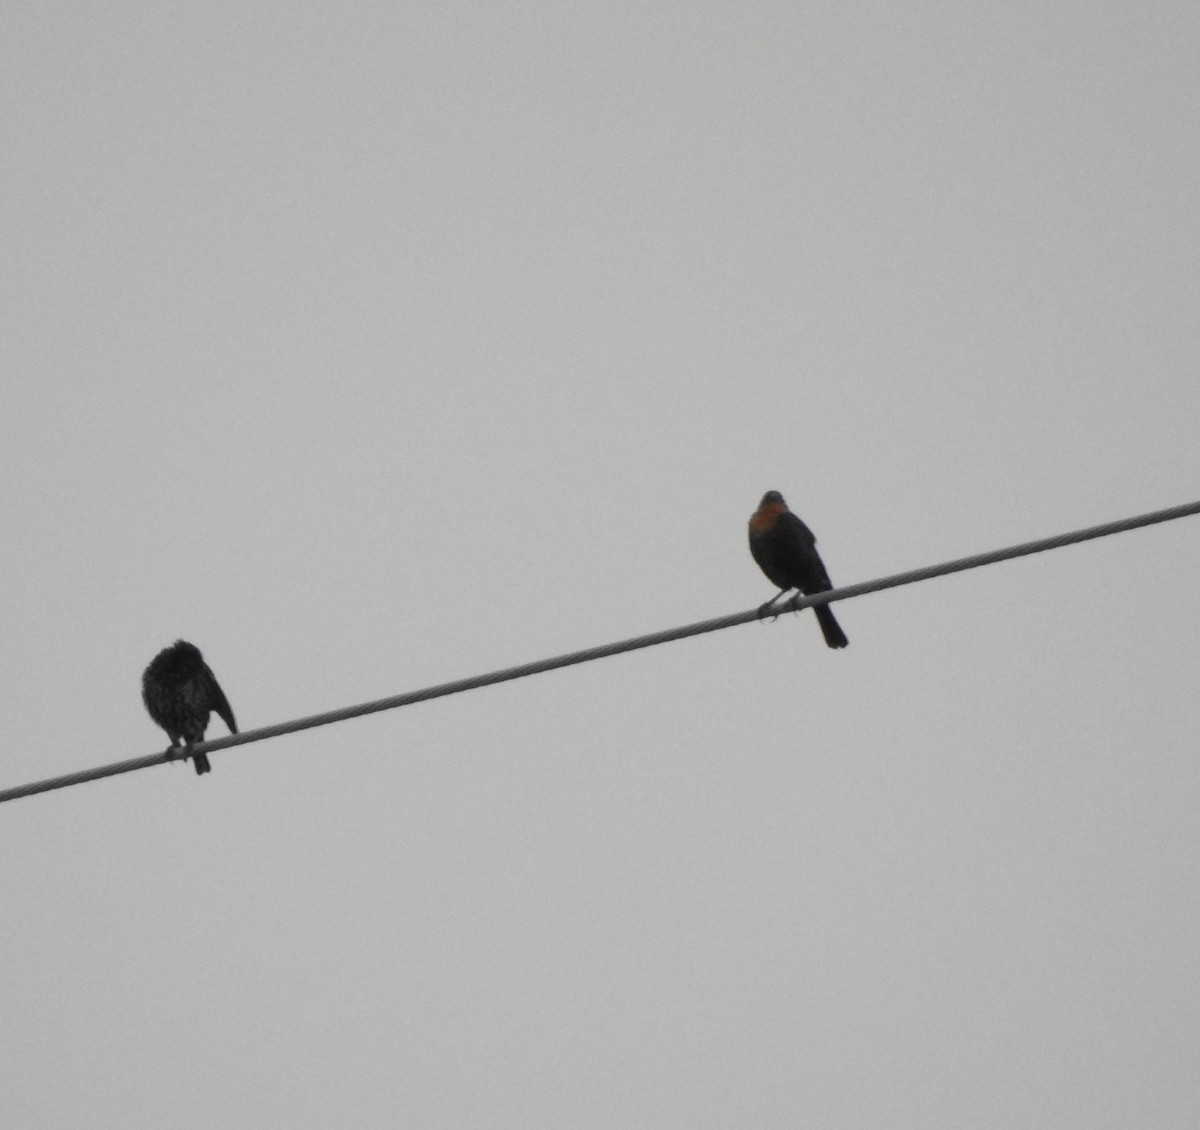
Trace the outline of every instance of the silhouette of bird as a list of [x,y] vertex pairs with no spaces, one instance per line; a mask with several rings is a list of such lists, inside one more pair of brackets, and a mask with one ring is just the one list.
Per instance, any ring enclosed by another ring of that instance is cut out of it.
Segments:
[[[749,540],[752,556],[770,581],[780,588],[780,592],[758,610],[761,617],[788,591],[794,588],[807,596],[832,589],[832,583],[816,548],[816,538],[802,520],[790,510],[778,490],[765,493],[749,522]],[[826,644],[831,648],[845,648],[849,642],[828,605],[820,605],[813,608],[822,629]]]
[[[153,721],[168,733],[173,751],[183,742],[186,757],[191,746],[203,741],[211,711],[216,711],[234,735],[238,732],[233,713],[219,684],[197,648],[187,641],[177,640],[175,644],[161,651],[146,668],[142,681],[143,701]],[[202,752],[192,757],[198,775],[212,770],[207,755]]]

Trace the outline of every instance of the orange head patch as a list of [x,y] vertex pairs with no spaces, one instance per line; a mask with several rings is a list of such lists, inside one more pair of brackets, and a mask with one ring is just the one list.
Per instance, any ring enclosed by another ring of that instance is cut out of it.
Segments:
[[764,532],[771,529],[781,514],[788,513],[788,507],[779,491],[768,491],[763,497],[757,509],[748,521],[751,534]]

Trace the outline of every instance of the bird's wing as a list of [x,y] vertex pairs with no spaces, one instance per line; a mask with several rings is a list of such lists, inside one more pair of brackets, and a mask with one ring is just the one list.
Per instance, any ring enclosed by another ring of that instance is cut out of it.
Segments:
[[233,712],[222,689],[210,669],[206,668],[206,672],[210,690],[211,706],[226,724],[231,733],[236,734],[238,731]]
[[815,546],[816,540],[810,529],[806,525],[795,513],[788,511],[779,516],[777,524],[781,539],[785,541],[789,549],[796,552],[809,551]]
[[812,532],[798,516],[789,511],[781,516],[778,523],[781,539],[786,545],[786,551],[790,559],[802,565],[808,576],[808,583],[801,586],[806,592],[817,591],[833,587],[824,565],[816,549],[816,539]]

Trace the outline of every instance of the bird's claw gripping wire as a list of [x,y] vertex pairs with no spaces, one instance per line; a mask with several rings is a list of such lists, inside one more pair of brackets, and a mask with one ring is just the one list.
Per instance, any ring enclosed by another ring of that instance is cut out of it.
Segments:
[[[759,607],[757,614],[760,621],[767,617],[767,616],[775,606],[778,598],[773,598]],[[771,622],[776,621],[781,613],[777,611],[769,618]]]

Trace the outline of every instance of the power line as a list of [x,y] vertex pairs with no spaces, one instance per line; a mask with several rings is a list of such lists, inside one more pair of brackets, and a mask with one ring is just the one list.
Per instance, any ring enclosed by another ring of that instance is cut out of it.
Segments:
[[[529,663],[228,736],[195,745],[192,750],[209,752],[254,742],[454,694],[747,623],[760,619],[757,608]],[[852,585],[809,596],[798,595],[775,606],[773,612],[782,613],[846,599],[946,575],[1200,513],[1200,502],[1182,505]],[[0,803],[43,792],[132,771],[173,760],[166,751],[48,779],[0,791]]]

